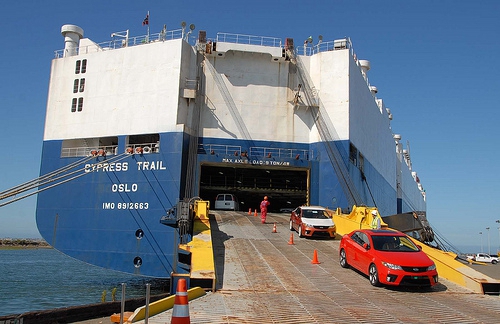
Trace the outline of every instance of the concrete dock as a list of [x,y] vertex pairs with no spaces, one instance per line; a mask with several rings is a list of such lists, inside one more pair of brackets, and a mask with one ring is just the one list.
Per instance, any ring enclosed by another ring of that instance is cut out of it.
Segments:
[[[497,323],[500,313],[500,297],[476,294],[464,288],[444,280],[431,289],[381,288],[372,287],[367,278],[354,270],[341,268],[338,261],[339,240],[299,239],[296,233],[289,230],[289,214],[269,214],[265,225],[260,223],[260,218],[241,212],[221,212],[211,211],[213,240],[217,275],[217,291],[189,302],[190,323],[338,323],[342,322],[375,323]],[[171,310],[148,319],[150,324],[171,323]],[[320,264],[310,264],[316,249]],[[291,232],[294,236],[293,245],[289,244]],[[277,228],[277,234],[272,231],[274,222]]]
[[[217,278],[216,291],[189,302],[190,323],[403,323],[497,323],[500,315],[500,297],[477,294],[445,280],[430,289],[371,287],[367,277],[353,270],[341,268],[338,261],[339,237],[335,240],[297,238],[297,233],[289,231],[289,214],[269,214],[265,225],[260,223],[260,218],[243,212],[224,212],[210,211]],[[149,318],[148,323],[163,324],[171,322],[172,312],[170,310]],[[488,269],[494,278],[500,271],[500,265],[493,265]],[[108,318],[80,323],[112,323]],[[316,249],[320,264],[311,264]],[[293,236],[293,245],[289,244],[291,232]],[[276,223],[277,233],[271,231]]]

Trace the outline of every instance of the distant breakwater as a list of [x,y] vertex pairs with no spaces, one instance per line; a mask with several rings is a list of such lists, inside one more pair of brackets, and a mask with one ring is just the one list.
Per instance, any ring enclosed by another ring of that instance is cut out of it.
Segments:
[[0,239],[0,249],[5,249],[28,248],[51,248],[51,247],[47,242],[42,239],[38,239],[16,238],[2,238],[4,239]]

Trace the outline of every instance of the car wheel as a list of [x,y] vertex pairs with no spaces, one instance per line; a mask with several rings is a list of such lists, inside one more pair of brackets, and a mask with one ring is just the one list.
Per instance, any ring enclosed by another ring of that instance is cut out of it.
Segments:
[[303,238],[304,237],[303,232],[302,225],[299,225],[298,228],[298,230],[297,230],[299,238]]
[[340,250],[339,261],[342,268],[348,268],[349,266],[349,265],[346,259],[346,253],[344,249],[342,249]]
[[290,226],[289,224],[290,231],[294,231],[293,225],[293,221],[291,219],[290,221]]
[[378,271],[375,265],[376,264],[371,264],[369,268],[369,278],[371,285],[376,286],[380,286],[380,282],[378,276]]
[[496,260],[492,260],[492,264],[496,264],[498,262]]

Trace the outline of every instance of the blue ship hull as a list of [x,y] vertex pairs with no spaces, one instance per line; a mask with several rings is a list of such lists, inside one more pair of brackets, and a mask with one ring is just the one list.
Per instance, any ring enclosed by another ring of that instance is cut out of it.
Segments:
[[[42,237],[55,248],[72,257],[105,268],[152,277],[167,278],[177,267],[177,247],[179,240],[177,229],[161,224],[160,220],[177,202],[183,195],[187,170],[186,165],[189,137],[179,133],[161,134],[161,143],[169,143],[167,150],[162,148],[161,153],[141,154],[132,154],[112,166],[98,168],[92,172],[88,166],[84,176],[38,194],[37,223]],[[309,197],[303,196],[304,201],[295,201],[293,207],[305,203],[333,208],[346,205],[347,201],[330,161],[320,159],[327,154],[322,142],[309,145],[294,143],[259,142],[254,145],[292,152],[286,155],[267,156],[256,154],[247,157],[235,156],[233,152],[212,152],[202,149],[211,146],[240,147],[245,151],[246,141],[208,138],[199,140],[201,144],[197,156],[197,165],[213,165],[230,168],[255,166],[272,171],[284,169],[302,170],[310,174]],[[60,158],[61,141],[44,142],[41,174],[45,174],[78,160],[78,158]],[[384,180],[370,185],[382,189],[384,196],[374,197],[387,214],[398,213],[396,193]],[[357,187],[367,205],[374,204],[366,182],[357,182]],[[202,169],[197,167],[195,196],[199,195],[204,185],[200,183]],[[103,165],[111,156],[98,156],[91,162]],[[370,167],[367,160],[364,164],[370,179],[381,179],[375,174],[370,174]],[[117,149],[124,152],[125,148],[120,142]],[[273,189],[269,187],[268,196],[273,197]],[[350,173],[360,172],[355,168],[351,168]],[[212,201],[213,197],[200,197]],[[258,206],[246,204],[253,209]],[[298,152],[309,152],[302,156]],[[358,173],[354,178],[361,178]]]

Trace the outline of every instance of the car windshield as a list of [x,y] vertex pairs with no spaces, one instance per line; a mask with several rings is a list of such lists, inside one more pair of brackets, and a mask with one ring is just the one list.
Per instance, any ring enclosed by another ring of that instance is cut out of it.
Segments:
[[375,251],[376,250],[384,251],[405,252],[415,252],[419,251],[418,247],[407,237],[403,236],[391,236],[373,235],[372,238]]
[[321,210],[309,209],[303,209],[302,212],[302,216],[303,218],[307,218],[324,219],[331,218],[328,213],[324,210],[320,209]]

